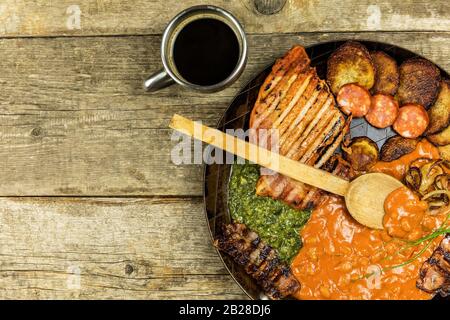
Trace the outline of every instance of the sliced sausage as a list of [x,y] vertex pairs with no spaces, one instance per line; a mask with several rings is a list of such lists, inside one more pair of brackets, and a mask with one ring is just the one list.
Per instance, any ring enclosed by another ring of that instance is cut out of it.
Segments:
[[392,125],[397,117],[399,108],[398,103],[392,96],[381,94],[377,94],[372,97],[370,109],[369,110],[365,117],[368,122],[373,126],[379,128],[385,128]]
[[407,138],[416,138],[423,134],[427,127],[429,123],[429,118],[425,108],[420,105],[416,104],[406,104],[399,109],[399,114],[393,125],[393,129],[401,136]]
[[369,110],[371,103],[371,97],[369,91],[363,87],[353,83],[343,86],[339,91],[337,97],[337,102],[342,111],[343,112],[348,115],[352,114],[354,118],[355,117],[364,117]]

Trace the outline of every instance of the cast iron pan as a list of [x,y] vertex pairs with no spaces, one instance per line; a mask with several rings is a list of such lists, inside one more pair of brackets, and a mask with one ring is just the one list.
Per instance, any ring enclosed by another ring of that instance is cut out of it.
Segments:
[[[221,225],[231,221],[230,215],[227,204],[228,186],[231,170],[231,165],[221,164],[204,165],[204,203],[206,215],[212,240],[220,229]],[[270,72],[272,66],[269,66],[246,85],[236,96],[229,106],[216,127],[223,131],[227,129],[248,129],[250,114],[257,97],[260,86]],[[233,278],[246,294],[253,299],[266,299],[265,295],[253,279],[238,265],[228,256],[219,251],[217,251],[227,269]],[[316,67],[320,79],[326,79],[326,62],[332,52],[346,41],[333,41],[307,47],[306,51],[311,60],[311,66]],[[367,136],[376,142],[380,148],[386,139],[396,134],[390,128],[378,129],[370,126],[363,118],[353,120],[351,126],[351,136]],[[420,56],[410,51],[397,46],[384,43],[369,41],[359,41],[371,51],[380,50],[385,52],[394,58],[399,65],[406,59]],[[449,74],[440,68],[442,77],[449,78]]]

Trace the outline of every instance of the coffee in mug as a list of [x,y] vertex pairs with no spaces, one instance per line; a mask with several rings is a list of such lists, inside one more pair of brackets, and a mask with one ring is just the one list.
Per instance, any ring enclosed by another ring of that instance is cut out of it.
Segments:
[[144,86],[147,91],[155,91],[172,84],[177,83],[194,90],[206,92],[213,92],[225,88],[237,79],[244,69],[247,57],[247,46],[245,34],[238,21],[228,12],[220,8],[208,5],[192,7],[180,13],[169,23],[164,32],[161,48],[161,55],[164,68],[150,77],[145,81]]

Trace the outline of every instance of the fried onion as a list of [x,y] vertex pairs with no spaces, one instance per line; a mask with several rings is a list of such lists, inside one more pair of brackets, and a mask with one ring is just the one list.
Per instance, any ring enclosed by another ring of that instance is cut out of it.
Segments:
[[416,159],[410,166],[405,176],[405,185],[420,195],[422,200],[427,201],[430,208],[437,208],[450,205],[450,193],[449,189],[450,185],[450,162],[444,160]]

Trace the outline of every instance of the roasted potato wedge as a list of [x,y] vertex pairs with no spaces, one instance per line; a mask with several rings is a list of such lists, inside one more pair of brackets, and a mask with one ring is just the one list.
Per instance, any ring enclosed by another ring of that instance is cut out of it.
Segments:
[[404,138],[400,136],[393,136],[386,141],[383,145],[381,149],[380,156],[380,160],[388,162],[395,160],[406,154],[413,152],[417,146],[418,140]]
[[343,153],[345,160],[349,162],[352,168],[357,171],[368,171],[377,161],[379,157],[379,152],[377,144],[368,137],[358,137],[352,139],[348,145],[342,147]]
[[336,95],[342,86],[349,83],[355,83],[367,89],[367,90],[371,89],[375,81],[375,69],[370,55],[366,47],[360,43],[351,41],[345,43],[334,52],[327,61],[327,79],[332,91]]
[[442,131],[438,133],[427,137],[429,141],[438,146],[443,146],[449,144],[450,144],[450,126],[448,126]]
[[400,76],[398,67],[396,61],[390,56],[384,52],[380,51],[377,51],[370,53],[376,72],[375,77],[375,81],[374,85],[370,91],[374,94],[395,95],[397,91],[399,84],[399,80]]
[[443,80],[440,84],[440,90],[436,102],[432,105],[428,111],[428,114],[430,119],[430,123],[424,135],[431,135],[441,131],[450,125],[450,80]]
[[449,161],[450,161],[450,144],[447,145],[438,147],[439,152],[442,159]]
[[400,81],[398,91],[398,97],[401,105],[405,104],[412,103],[421,105],[428,109],[435,100],[439,91],[440,75],[440,71],[434,64],[429,61],[422,58],[414,58],[407,60],[401,64],[399,69],[400,73]]

